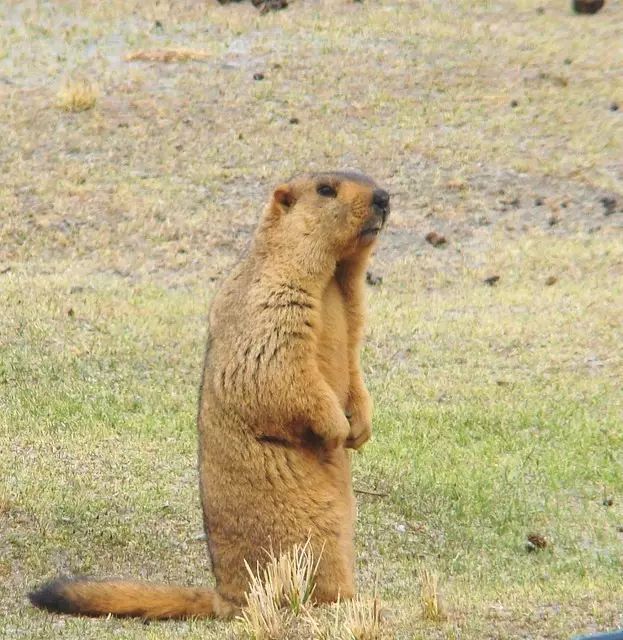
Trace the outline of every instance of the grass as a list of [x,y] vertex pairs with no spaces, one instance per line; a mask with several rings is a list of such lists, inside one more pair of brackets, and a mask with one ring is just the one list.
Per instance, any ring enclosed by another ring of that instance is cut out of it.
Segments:
[[447,614],[445,611],[439,591],[439,582],[437,574],[425,567],[422,567],[419,572],[420,584],[420,598],[421,612],[423,619],[435,622],[439,622],[447,619]]
[[[374,595],[371,597],[358,594],[351,600],[344,603],[344,617],[342,638],[346,634],[346,640],[379,640],[383,637],[381,615],[381,609],[380,600],[377,594],[377,589],[375,584]],[[339,613],[339,602],[337,608]]]
[[259,567],[254,570],[246,564],[251,579],[246,606],[242,613],[243,626],[248,636],[254,640],[278,640],[286,635],[286,629],[293,618],[307,612],[315,588],[314,581],[320,558],[315,559],[309,538],[304,544],[298,545],[277,555],[274,551],[268,551],[269,561],[260,572]]
[[[53,8],[10,1],[0,6],[0,124],[4,170],[0,198],[0,638],[236,638],[245,633],[241,624],[197,620],[144,625],[132,620],[90,620],[46,615],[29,607],[23,594],[57,572],[200,584],[211,582],[198,502],[194,421],[207,307],[216,286],[244,248],[269,188],[294,171],[328,167],[360,168],[392,191],[393,215],[372,269],[384,281],[369,288],[369,324],[362,363],[375,403],[374,438],[354,459],[354,483],[359,488],[356,539],[358,581],[363,603],[380,599],[389,613],[380,633],[397,638],[568,637],[577,632],[623,627],[620,583],[623,505],[623,359],[621,354],[623,298],[621,115],[608,107],[623,100],[617,80],[623,71],[611,44],[622,38],[621,6],[610,2],[597,16],[575,17],[565,4],[538,12],[536,3],[300,3],[262,17],[249,3],[154,5],[127,0],[79,5],[69,0]],[[285,636],[318,638],[342,635],[346,603],[296,616]],[[97,108],[80,113],[52,108],[64,77],[84,77],[98,87]],[[422,566],[435,571],[447,617],[435,621],[421,611]],[[205,51],[206,59],[175,64],[123,60],[133,51]],[[437,249],[423,239],[433,230],[447,238]],[[546,547],[528,552],[528,536],[546,539]],[[603,197],[616,199],[615,213],[604,215]],[[494,287],[482,281],[498,274]]]
[[97,90],[92,83],[85,79],[72,79],[65,82],[59,92],[57,98],[57,103],[59,108],[65,111],[72,112],[79,112],[91,110],[95,105],[97,100]]

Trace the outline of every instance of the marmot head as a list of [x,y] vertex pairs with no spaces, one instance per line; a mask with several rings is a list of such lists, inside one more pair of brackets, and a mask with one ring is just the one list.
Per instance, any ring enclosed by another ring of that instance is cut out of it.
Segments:
[[274,191],[265,216],[263,227],[281,241],[299,245],[306,244],[316,252],[329,254],[336,262],[350,257],[365,249],[370,249],[389,217],[389,193],[377,186],[372,179],[362,174],[346,172],[327,172],[300,175],[277,187]]

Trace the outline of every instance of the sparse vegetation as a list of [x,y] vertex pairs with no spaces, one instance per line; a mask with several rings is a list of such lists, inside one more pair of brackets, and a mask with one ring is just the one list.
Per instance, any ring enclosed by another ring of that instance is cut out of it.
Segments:
[[[621,580],[623,501],[622,453],[623,177],[620,164],[623,139],[621,64],[612,43],[623,42],[623,3],[609,2],[597,15],[576,17],[567,3],[542,6],[526,2],[298,2],[261,18],[250,3],[85,2],[28,3],[6,0],[0,11],[0,637],[28,639],[230,640],[244,634],[241,622],[97,620],[45,615],[29,606],[24,595],[35,584],[57,573],[131,577],[201,585],[211,581],[197,495],[195,413],[208,303],[219,280],[243,251],[269,187],[298,170],[328,168],[361,168],[392,191],[392,215],[373,267],[368,330],[362,363],[375,403],[374,438],[352,461],[359,505],[356,536],[359,589],[366,600],[379,574],[378,595],[391,614],[390,638],[539,638],[566,640],[576,633],[623,627]],[[80,118],[53,107],[68,69],[100,88],[96,107]],[[335,635],[336,607],[318,607],[293,618],[283,633],[294,640]],[[450,614],[447,620],[430,621],[421,613],[419,566],[435,567]],[[209,53],[205,60],[177,64],[130,64],[126,52],[183,48]],[[545,548],[530,552],[525,543],[534,532],[548,542]],[[447,241],[435,247],[424,239],[433,230]],[[339,603],[339,634],[346,605]]]

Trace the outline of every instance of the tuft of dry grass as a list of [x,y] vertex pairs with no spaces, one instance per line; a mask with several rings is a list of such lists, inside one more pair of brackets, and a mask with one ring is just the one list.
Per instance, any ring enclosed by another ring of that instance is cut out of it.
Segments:
[[269,561],[261,571],[258,567],[254,573],[248,564],[245,564],[251,577],[250,588],[246,596],[247,605],[242,614],[244,628],[249,637],[259,640],[274,640],[283,636],[291,618],[300,614],[312,597],[314,589],[314,579],[320,557],[316,560],[309,538],[303,545],[294,545],[291,549],[277,556],[269,550]]
[[0,492],[0,516],[4,515],[9,513],[13,505],[13,501],[3,492]]
[[[380,640],[381,636],[381,605],[378,593],[377,585],[375,584],[374,592],[372,598],[358,594],[351,600],[345,602],[344,611],[344,621],[342,627],[345,632],[345,640]],[[335,615],[339,615],[339,602],[338,605],[338,611]]]
[[126,54],[124,58],[127,62],[136,61],[160,62],[169,63],[173,62],[202,61],[207,59],[211,56],[207,51],[187,48],[171,48],[167,49],[140,50]]
[[263,580],[255,574],[246,597],[247,605],[242,613],[243,629],[252,640],[277,640],[283,636],[288,625],[290,615],[283,610],[275,596],[275,585],[268,580]]
[[372,598],[359,594],[351,600],[341,601],[339,597],[334,607],[334,613],[331,621],[325,619],[321,622],[313,618],[307,610],[306,621],[315,640],[379,640],[384,637],[381,629],[382,619],[382,609],[377,587],[376,582]]
[[425,567],[421,567],[419,572],[420,592],[420,601],[422,617],[427,620],[438,622],[446,620],[447,616],[439,590],[439,580],[437,574]]
[[65,81],[57,95],[57,103],[59,108],[65,111],[72,112],[80,112],[92,109],[96,104],[98,93],[96,85],[84,78],[79,78],[75,79],[70,79]]

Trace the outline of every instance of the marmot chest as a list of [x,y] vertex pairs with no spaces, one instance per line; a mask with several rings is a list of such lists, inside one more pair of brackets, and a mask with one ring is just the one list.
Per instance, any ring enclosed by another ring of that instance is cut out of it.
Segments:
[[344,406],[346,406],[350,382],[349,378],[348,335],[347,309],[343,295],[336,281],[332,279],[324,293],[322,300],[321,314],[321,325],[318,346],[318,365],[321,373],[327,382],[333,389]]

